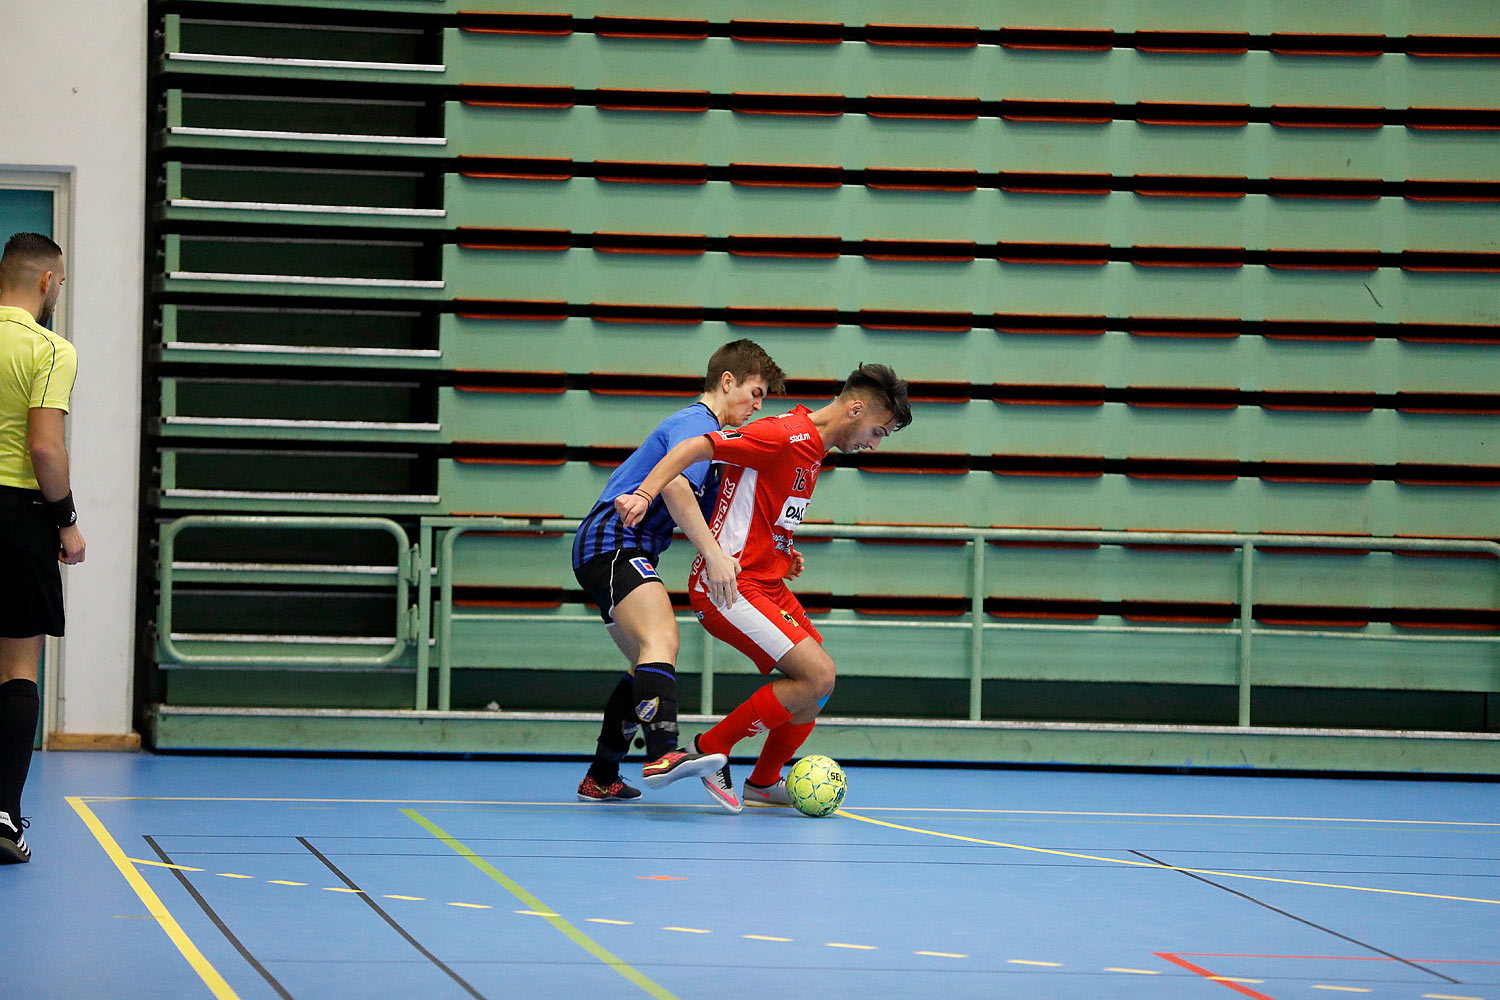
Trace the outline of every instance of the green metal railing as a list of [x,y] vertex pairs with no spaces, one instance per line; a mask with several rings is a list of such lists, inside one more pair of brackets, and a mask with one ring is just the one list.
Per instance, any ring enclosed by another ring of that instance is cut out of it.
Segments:
[[[416,675],[413,709],[428,709],[434,647],[436,651],[437,710],[451,711],[455,622],[498,620],[495,614],[454,611],[455,543],[469,531],[500,531],[530,534],[573,532],[579,522],[571,519],[492,517],[431,517],[421,519],[419,543],[410,546],[405,530],[390,519],[371,517],[231,516],[195,515],[164,524],[160,533],[158,639],[164,660],[187,666],[381,667],[395,662],[415,643]],[[1231,533],[1098,531],[1092,530],[842,525],[816,525],[817,535],[830,538],[968,542],[972,572],[968,611],[961,621],[871,621],[828,623],[836,628],[968,631],[969,720],[981,720],[985,634],[991,632],[1111,633],[1137,635],[1217,635],[1236,639],[1238,726],[1249,727],[1256,636],[1276,635],[1383,642],[1500,644],[1500,636],[1462,632],[1435,634],[1379,634],[1299,627],[1256,627],[1253,618],[1256,548],[1348,550],[1355,543],[1362,551],[1479,553],[1494,556],[1500,573],[1500,544],[1483,540],[1389,538],[1312,535],[1264,535]],[[252,655],[186,652],[172,639],[174,549],[176,537],[185,530],[204,528],[378,530],[391,534],[397,543],[395,642],[381,654],[275,652]],[[1229,626],[985,621],[986,542],[1235,547],[1239,550],[1238,623]],[[716,641],[702,632],[702,714],[713,714]],[[595,614],[505,615],[504,621],[594,622]],[[414,605],[409,600],[412,585],[418,590]]]
[[[424,617],[410,601],[410,589],[419,555],[402,526],[385,518],[364,517],[192,515],[162,525],[159,536],[158,577],[160,588],[157,619],[158,643],[163,656],[176,664],[206,666],[253,666],[381,667],[394,663],[418,637],[425,634],[421,627]],[[396,542],[395,599],[395,639],[390,648],[379,654],[318,652],[315,656],[289,653],[252,654],[187,653],[172,638],[175,539],[184,531],[192,529],[226,529],[230,528],[275,529],[317,529],[327,531],[381,531],[392,535]],[[426,642],[417,642],[418,648],[425,648]]]
[[[986,632],[1021,631],[1237,636],[1238,726],[1249,727],[1255,636],[1281,634],[1330,639],[1417,643],[1500,643],[1500,636],[1459,633],[1430,635],[1362,634],[1329,630],[1254,627],[1253,614],[1255,548],[1348,550],[1353,542],[1349,536],[1043,529],[840,525],[818,525],[816,535],[830,538],[962,541],[970,543],[972,566],[970,605],[965,620],[940,622],[860,622],[857,628],[969,630],[969,720],[981,720],[984,636]],[[988,542],[1053,542],[1132,546],[1144,545],[1238,547],[1240,560],[1238,624],[1230,627],[988,622],[984,618],[986,583],[985,547]],[[454,542],[468,531],[573,532],[579,522],[572,519],[531,519],[496,517],[439,517],[422,519],[422,564],[418,571],[423,624],[428,618],[431,554],[437,551],[437,599],[438,709],[450,709],[454,621],[493,620],[495,616],[453,612]],[[1357,547],[1373,551],[1481,553],[1494,556],[1500,573],[1500,543],[1482,540],[1359,537]],[[702,671],[703,713],[713,715],[714,642],[705,632]],[[426,708],[428,651],[424,643],[419,647],[417,707]],[[591,621],[597,616],[548,616],[506,615],[510,620]],[[432,544],[438,532],[443,536],[434,551]]]

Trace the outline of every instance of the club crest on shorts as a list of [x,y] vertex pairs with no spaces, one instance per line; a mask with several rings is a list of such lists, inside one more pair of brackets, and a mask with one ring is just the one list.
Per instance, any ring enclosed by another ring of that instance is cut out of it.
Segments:
[[648,723],[654,718],[658,711],[660,706],[660,698],[653,698],[640,702],[635,708],[635,713],[638,719],[644,723]]
[[636,557],[629,560],[631,566],[635,568],[639,574],[644,579],[659,579],[659,575],[648,559],[644,557]]
[[782,616],[788,624],[795,625],[797,624],[795,619],[789,612],[781,608],[780,612]]

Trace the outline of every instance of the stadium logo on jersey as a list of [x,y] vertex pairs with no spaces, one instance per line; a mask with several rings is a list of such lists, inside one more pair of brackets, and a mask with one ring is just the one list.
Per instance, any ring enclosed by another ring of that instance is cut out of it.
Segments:
[[659,579],[659,575],[648,559],[644,557],[636,557],[629,560],[630,565],[634,567],[643,579]]
[[806,432],[794,434],[789,437],[788,442],[793,444],[811,440],[811,434]]
[[741,432],[734,430],[721,430],[717,432],[720,435],[721,439],[728,440],[736,439],[742,436]]
[[788,497],[782,504],[782,512],[775,525],[792,531],[799,526],[805,517],[807,508],[810,503],[810,498],[800,497]]
[[643,723],[648,723],[655,717],[660,706],[660,698],[653,698],[639,703],[635,708],[635,713],[638,719]]

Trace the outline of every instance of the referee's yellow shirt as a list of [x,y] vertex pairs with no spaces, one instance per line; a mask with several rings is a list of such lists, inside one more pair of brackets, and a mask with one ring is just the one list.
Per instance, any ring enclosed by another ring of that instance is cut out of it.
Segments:
[[29,442],[29,409],[39,407],[67,411],[77,369],[76,350],[66,340],[36,323],[30,313],[21,308],[0,306],[0,485],[32,490],[39,488],[32,465]]

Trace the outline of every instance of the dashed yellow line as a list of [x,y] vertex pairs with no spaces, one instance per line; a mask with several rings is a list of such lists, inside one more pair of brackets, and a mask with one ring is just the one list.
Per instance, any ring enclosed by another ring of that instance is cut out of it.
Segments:
[[219,877],[222,877],[234,879],[254,879],[256,876],[232,873],[217,873]]
[[959,959],[969,957],[965,954],[950,953],[931,951],[915,951],[914,954],[923,956],[934,957]]
[[707,934],[712,932],[706,929],[671,926],[666,926],[661,929],[667,931],[696,934]]
[[1161,974],[1159,970],[1151,970],[1117,967],[1108,967],[1103,970],[1109,972],[1118,973],[1148,975],[1157,975]]
[[1473,996],[1461,995],[1427,994],[1423,994],[1423,1000],[1482,1000],[1482,998]]
[[388,894],[382,898],[395,899],[409,901],[425,901],[425,897],[420,897],[396,894]]
[[284,880],[269,880],[270,884],[275,884],[291,886],[307,886],[308,883]]
[[626,926],[634,925],[632,921],[620,920],[605,918],[587,918],[587,922],[592,922],[604,924]]
[[783,937],[749,934],[745,934],[741,936],[746,939],[773,942],[790,942],[794,939]]
[[324,887],[322,891],[350,894],[363,894],[363,890],[344,887]]
[[1218,975],[1212,975],[1204,978],[1217,982],[1252,984],[1262,984],[1266,981],[1262,979],[1252,978],[1234,977]]
[[1365,988],[1331,985],[1314,984],[1310,987],[1313,989],[1348,992],[1367,993],[1372,992],[1372,989]]
[[491,905],[481,904],[476,904],[464,902],[450,902],[446,905],[456,907],[474,909],[491,909]]
[[1012,959],[1007,960],[1008,964],[1013,964],[1044,967],[1061,967],[1062,963],[1056,962],[1019,959]]
[[836,948],[856,950],[877,950],[875,946],[849,943],[829,942],[824,946],[832,948]]

